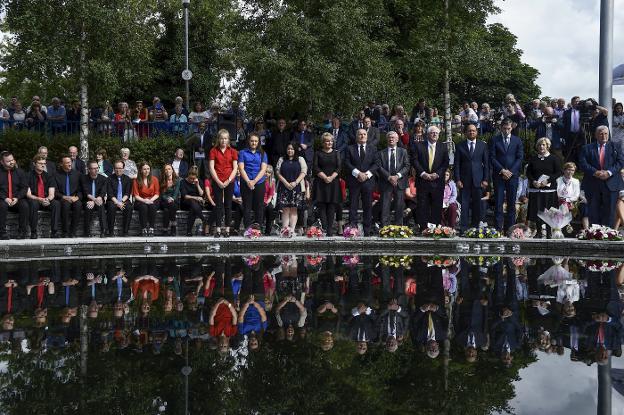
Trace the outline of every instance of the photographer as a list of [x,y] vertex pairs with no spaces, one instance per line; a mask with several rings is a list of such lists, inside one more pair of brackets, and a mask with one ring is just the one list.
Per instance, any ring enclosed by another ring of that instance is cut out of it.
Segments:
[[[584,102],[586,111],[584,112],[589,115],[588,123],[590,128],[584,130],[587,137],[591,137],[596,130],[600,126],[604,126],[609,127],[608,115],[609,113],[608,109],[599,105],[593,98],[589,98]],[[582,111],[582,116],[585,115]]]
[[529,128],[535,131],[536,137],[546,137],[551,141],[551,145],[550,149],[552,153],[556,155],[561,159],[563,159],[562,147],[565,142],[563,135],[563,122],[555,116],[553,108],[549,107],[546,107],[543,112],[543,116],[539,119],[533,121],[529,124]]

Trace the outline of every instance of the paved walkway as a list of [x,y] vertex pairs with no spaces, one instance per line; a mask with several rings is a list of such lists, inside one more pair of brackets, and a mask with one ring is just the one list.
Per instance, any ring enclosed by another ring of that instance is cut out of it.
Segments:
[[174,255],[197,255],[308,254],[345,255],[351,254],[368,255],[385,254],[507,256],[560,256],[615,259],[624,260],[624,242],[609,242],[581,241],[574,239],[553,240],[541,239],[513,240],[506,238],[483,240],[456,238],[435,240],[428,238],[390,239],[377,237],[346,239],[339,237],[312,239],[301,237],[286,239],[278,237],[264,237],[253,240],[240,237],[221,238],[205,237],[128,237],[126,238],[92,238],[17,240],[2,241],[0,245],[0,261],[45,258]]

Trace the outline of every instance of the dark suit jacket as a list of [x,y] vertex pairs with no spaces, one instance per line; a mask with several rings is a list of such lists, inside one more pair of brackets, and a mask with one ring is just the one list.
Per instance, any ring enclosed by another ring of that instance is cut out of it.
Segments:
[[375,323],[375,319],[373,315],[361,314],[357,316],[354,316],[350,324],[350,328],[349,335],[350,339],[354,341],[362,341],[366,338],[366,341],[372,341],[376,340]]
[[[429,171],[429,159],[428,140],[416,143],[414,147],[415,150],[412,155],[412,165],[415,169],[416,173],[416,185],[417,189],[423,188],[424,189],[439,188],[441,191],[444,187],[444,181],[445,173],[448,168],[449,162],[448,149],[446,144],[438,141],[436,145],[436,149],[431,171]],[[424,180],[420,177],[423,172],[428,173],[437,173],[439,177],[433,181]]]
[[418,307],[412,318],[411,331],[412,340],[414,345],[423,345],[427,343],[429,314],[431,315],[435,332],[436,341],[440,342],[446,339],[448,328],[448,318],[444,306],[440,306],[436,312],[428,311],[423,313]]
[[[355,144],[356,142],[357,131],[359,128],[360,119],[356,119],[351,122],[349,126],[348,131],[349,144]],[[361,121],[362,125],[362,129],[363,127],[363,120]]]
[[78,157],[75,161],[75,170],[79,172],[81,174],[85,174],[86,172],[86,166],[83,160],[79,158]]
[[464,140],[457,145],[454,160],[455,165],[454,168],[455,181],[462,181],[464,186],[480,187],[482,181],[489,180],[489,161],[487,144],[484,141],[476,140],[474,151],[470,156],[468,141]]
[[[118,176],[114,175],[108,178],[107,189],[106,191],[110,201],[113,197],[117,198],[118,182]],[[125,174],[121,176],[122,182],[122,196],[130,196],[132,192],[132,180]]]
[[69,173],[69,188],[70,192],[68,195],[66,192],[66,179],[67,173],[61,170],[58,171],[56,175],[56,188],[55,197],[60,200],[63,196],[78,196],[81,200],[82,198],[81,177],[84,176],[77,170],[72,169]]
[[113,173],[114,171],[113,166],[111,162],[107,160],[103,160],[102,163],[104,172],[108,178],[109,177],[114,174]]
[[377,324],[379,336],[379,340],[383,342],[389,337],[391,333],[394,329],[396,338],[404,336],[407,331],[408,325],[408,315],[403,309],[399,312],[394,310],[384,310],[381,314],[378,320],[378,324]]
[[[390,176],[390,169],[388,148],[385,148],[377,152],[376,163],[378,170],[379,181],[378,185],[380,190],[383,191],[393,187],[388,180]],[[409,171],[410,169],[408,152],[404,148],[396,147],[396,173],[401,175],[397,185],[398,189],[403,190],[407,187]]]
[[371,127],[367,129],[367,142],[374,146],[376,148],[378,148],[379,140],[380,142],[380,133],[378,128],[376,127],[371,126]]
[[492,170],[492,176],[497,178],[500,174],[500,171],[504,169],[511,171],[515,178],[519,177],[522,165],[524,154],[523,144],[519,137],[511,135],[510,144],[506,151],[502,135],[497,135],[490,140],[489,147],[489,153],[490,163]]
[[[622,341],[621,336],[622,330],[622,326],[618,318],[612,318],[610,323],[603,323],[604,331],[604,345],[607,350],[612,350],[621,349],[621,345]],[[598,332],[600,323],[592,321],[585,325],[583,332],[586,337],[586,341],[585,345],[588,350],[596,350],[597,346]]]
[[[336,141],[334,144],[334,148],[338,151],[343,159],[347,156],[346,155],[347,148],[349,144],[349,138],[347,133],[345,129],[339,127]],[[326,130],[333,136],[334,131],[333,127]]]
[[[579,165],[584,174],[582,185],[586,192],[591,193],[592,190],[597,188],[602,185],[606,181],[593,177],[593,174],[600,169],[598,144],[594,142],[584,146],[579,156]],[[619,173],[624,166],[624,154],[620,153],[616,147],[611,141],[607,141],[605,148],[605,152],[604,169],[610,171],[612,175],[606,182],[606,186],[611,191],[619,191],[624,189],[624,184]]]
[[[95,193],[94,197],[100,197],[104,198],[107,194],[108,180],[103,176],[98,174],[95,180]],[[92,178],[88,175],[83,175],[81,178],[81,183],[82,193],[85,201],[89,201],[87,196],[92,193]]]
[[505,319],[499,318],[492,323],[491,333],[492,345],[491,349],[496,355],[500,355],[506,338],[510,347],[510,351],[514,351],[521,347],[522,333],[522,328],[517,319],[517,315],[513,315]]
[[[563,129],[563,133],[566,138],[570,137],[571,132],[572,120],[572,109],[569,108],[564,111],[562,118]],[[579,115],[579,132],[582,131],[582,127],[580,124],[580,113]]]
[[360,160],[359,153],[359,145],[355,144],[348,147],[346,151],[345,164],[348,172],[347,177],[347,182],[349,186],[360,183],[351,173],[355,169],[365,173],[365,172],[370,171],[373,175],[372,180],[374,180],[378,169],[376,162],[377,156],[377,151],[375,147],[367,143],[365,147],[365,152],[366,154],[364,160]]
[[267,140],[265,147],[265,149],[269,157],[269,161],[274,167],[278,161],[280,157],[286,156],[286,149],[288,145],[291,141],[291,135],[290,131],[286,130],[281,132],[278,130],[274,130]]
[[[551,138],[552,149],[560,149],[562,146],[562,140],[566,139],[563,133],[564,128],[562,120],[557,120],[557,122],[552,124],[552,140]],[[529,126],[530,128],[535,130],[536,138],[546,137],[546,133],[547,127],[546,123],[541,120],[533,121]]]
[[[18,168],[15,168],[12,173],[13,197],[20,199],[25,198],[27,193],[28,187],[28,178],[24,171]],[[4,199],[8,197],[8,172],[2,167],[0,167],[0,199],[4,200]]]
[[[178,177],[182,178],[186,178],[188,174],[189,166],[188,162],[184,159],[180,161]],[[169,160],[169,164],[173,165],[173,159]],[[205,153],[207,157],[210,150],[207,150],[209,151]]]
[[297,131],[293,132],[291,136],[291,140],[298,144],[304,144],[307,146],[306,150],[299,149],[300,155],[305,159],[308,166],[311,166],[313,160],[314,150],[314,137],[312,133],[307,130],[303,132],[303,142],[301,139],[301,132]]

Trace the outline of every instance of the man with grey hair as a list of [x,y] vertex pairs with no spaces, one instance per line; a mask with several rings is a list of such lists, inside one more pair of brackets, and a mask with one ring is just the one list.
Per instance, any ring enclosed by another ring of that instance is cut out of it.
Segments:
[[51,133],[54,134],[64,132],[66,125],[66,114],[65,107],[61,105],[61,101],[58,97],[54,97],[51,102],[53,103],[47,109],[47,121],[48,121]]
[[398,134],[392,131],[387,134],[388,147],[382,150],[377,153],[376,162],[379,179],[378,187],[381,194],[382,212],[382,226],[390,225],[390,217],[391,205],[393,198],[395,203],[394,225],[403,225],[404,196],[404,192],[408,184],[408,178],[410,167],[408,154],[406,149],[398,147]]
[[590,224],[598,224],[610,227],[614,226],[616,202],[620,191],[624,189],[624,183],[621,176],[620,171],[624,166],[624,154],[609,139],[609,128],[605,126],[599,126],[595,132],[596,142],[584,145],[579,156],[579,165],[584,174],[582,185],[588,202]]
[[440,129],[435,126],[430,126],[427,130],[427,140],[415,143],[411,163],[416,172],[416,178],[417,198],[419,225],[421,233],[427,226],[429,222],[437,225],[441,223],[443,204],[445,180],[445,174],[449,164],[448,150],[445,143],[438,143]]
[[72,170],[76,170],[77,171],[81,174],[85,174],[86,172],[86,166],[84,162],[79,158],[78,157],[78,148],[75,146],[70,146],[68,149],[69,155],[71,159],[71,166]]

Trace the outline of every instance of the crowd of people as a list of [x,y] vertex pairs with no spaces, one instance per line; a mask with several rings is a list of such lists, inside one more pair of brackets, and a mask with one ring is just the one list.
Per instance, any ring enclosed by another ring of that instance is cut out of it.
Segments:
[[33,262],[26,264],[3,264],[0,290],[1,340],[19,343],[26,337],[29,350],[63,348],[80,341],[78,312],[85,306],[91,347],[100,351],[123,349],[160,353],[163,347],[180,355],[186,340],[226,355],[233,351],[262,352],[266,343],[311,341],[324,351],[332,350],[336,342],[351,342],[353,353],[364,354],[374,346],[393,354],[409,340],[415,349],[435,360],[447,338],[452,341],[453,349],[470,363],[488,358],[499,359],[505,367],[511,365],[515,355],[529,349],[562,355],[569,348],[571,361],[604,364],[611,355],[620,357],[622,338],[622,304],[620,292],[624,279],[622,264],[598,270],[595,265],[567,259],[413,257],[409,261],[391,265],[382,257],[263,256],[138,261],[133,259],[86,261]]
[[[244,111],[236,104],[228,113],[234,115],[234,128],[218,128],[219,111],[207,112],[199,102],[188,116],[180,97],[176,98],[172,117],[189,125],[185,143],[165,166],[150,166],[147,162],[135,163],[124,148],[119,158],[109,161],[104,150],[96,150],[96,158],[85,165],[74,146],[59,161],[58,170],[42,146],[34,158],[28,174],[18,167],[10,150],[1,154],[0,187],[0,238],[7,239],[6,211],[19,212],[19,238],[37,237],[38,211],[51,211],[51,237],[75,237],[82,216],[85,236],[91,235],[92,216],[97,213],[102,237],[114,235],[116,211],[124,213],[120,236],[128,235],[133,209],[138,211],[142,235],[155,234],[157,211],[162,210],[164,234],[176,234],[176,210],[189,211],[185,235],[195,235],[194,221],[201,220],[200,234],[227,237],[253,225],[267,235],[291,236],[318,222],[328,237],[342,233],[344,227],[360,228],[364,236],[374,235],[381,226],[414,222],[415,232],[421,232],[430,224],[451,226],[462,232],[491,222],[502,234],[518,222],[533,225],[540,233],[547,232],[537,214],[545,209],[564,205],[573,210],[584,227],[597,224],[618,228],[624,221],[624,117],[621,103],[614,103],[613,127],[608,125],[608,110],[590,99],[573,98],[568,106],[562,98],[551,103],[534,100],[524,110],[510,93],[501,109],[493,111],[488,104],[465,103],[457,118],[463,139],[456,143],[440,141],[442,118],[421,99],[409,115],[401,106],[376,105],[372,101],[347,122],[335,114],[327,114],[322,127],[311,127],[303,116],[288,121],[269,113],[245,127]],[[153,106],[145,109],[140,101],[131,112],[125,102],[120,104],[121,115],[139,111],[141,118],[167,120],[168,112],[156,97]],[[535,143],[515,135],[520,128],[535,130]],[[55,98],[47,114],[59,113],[62,103]],[[131,122],[133,134],[142,137],[141,126]],[[489,202],[493,202],[493,219],[488,216]],[[583,172],[582,182],[575,177],[576,171]],[[343,217],[343,207],[348,208],[348,217]],[[13,117],[17,99],[12,100]],[[524,147],[535,145],[535,152]]]

